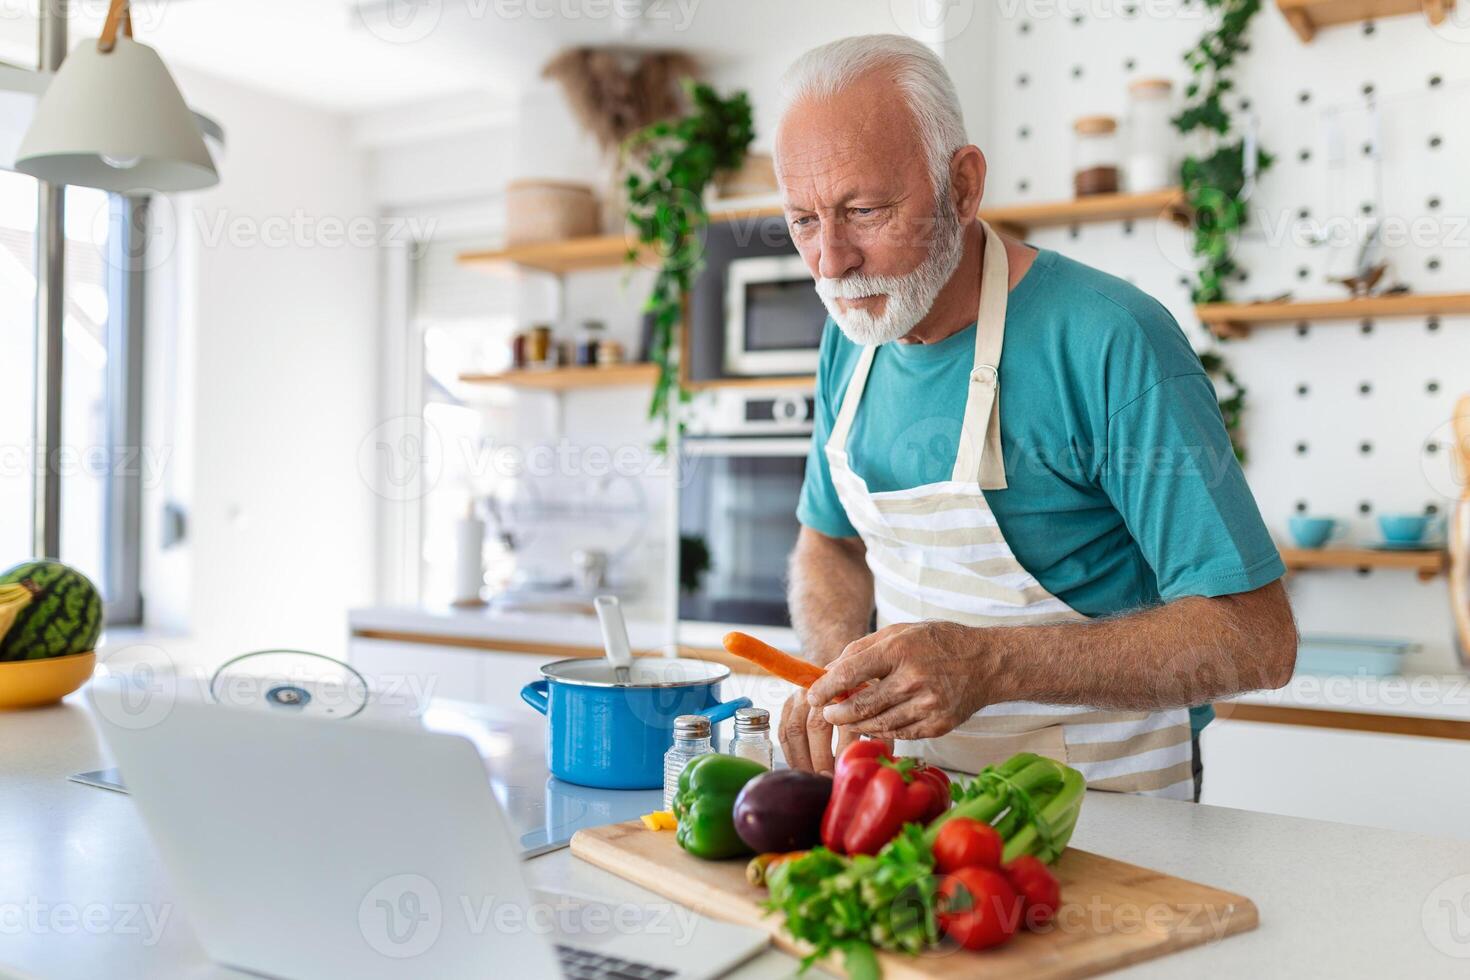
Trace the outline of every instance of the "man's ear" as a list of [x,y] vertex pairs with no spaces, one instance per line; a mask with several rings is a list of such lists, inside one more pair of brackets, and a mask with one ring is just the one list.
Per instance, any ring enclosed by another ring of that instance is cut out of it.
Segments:
[[951,160],[951,195],[959,220],[964,223],[975,219],[983,196],[987,169],[987,162],[981,150],[973,145],[968,145],[956,151]]

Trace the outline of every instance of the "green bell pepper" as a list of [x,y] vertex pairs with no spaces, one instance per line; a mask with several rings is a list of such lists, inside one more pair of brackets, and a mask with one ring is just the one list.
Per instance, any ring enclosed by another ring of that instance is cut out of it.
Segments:
[[728,858],[752,852],[735,831],[733,811],[736,797],[747,782],[766,771],[766,767],[747,759],[710,752],[692,759],[681,773],[673,804],[674,813],[678,821],[676,842],[694,856],[709,860]]

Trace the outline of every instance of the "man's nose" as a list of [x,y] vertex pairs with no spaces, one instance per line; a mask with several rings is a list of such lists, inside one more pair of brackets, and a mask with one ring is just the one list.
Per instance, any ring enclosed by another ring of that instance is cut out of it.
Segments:
[[841,223],[836,221],[824,222],[821,227],[820,242],[819,275],[823,278],[838,279],[858,269],[862,263],[861,252],[851,244]]

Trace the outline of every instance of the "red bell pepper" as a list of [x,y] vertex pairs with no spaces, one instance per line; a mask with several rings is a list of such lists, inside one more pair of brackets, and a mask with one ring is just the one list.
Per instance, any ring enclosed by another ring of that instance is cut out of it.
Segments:
[[824,817],[822,829],[823,844],[833,852],[849,854],[875,854],[908,822],[928,823],[950,806],[949,779],[940,769],[927,766],[915,759],[895,759],[882,742],[860,741],[848,747],[836,763],[833,793]]

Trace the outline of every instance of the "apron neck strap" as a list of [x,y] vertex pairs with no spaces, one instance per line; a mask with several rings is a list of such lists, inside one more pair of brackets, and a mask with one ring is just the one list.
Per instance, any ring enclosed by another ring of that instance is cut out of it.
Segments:
[[961,483],[978,482],[981,490],[1005,489],[1007,485],[1000,436],[999,368],[1003,345],[1009,285],[1008,261],[1004,243],[988,224],[982,221],[985,244],[976,332],[974,365],[971,372],[966,406],[952,480]]

